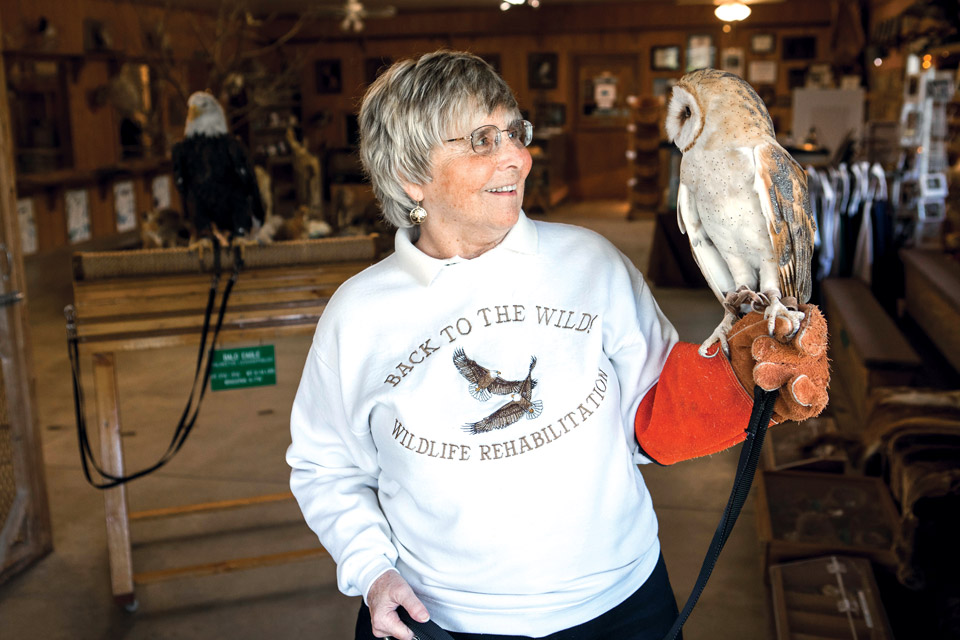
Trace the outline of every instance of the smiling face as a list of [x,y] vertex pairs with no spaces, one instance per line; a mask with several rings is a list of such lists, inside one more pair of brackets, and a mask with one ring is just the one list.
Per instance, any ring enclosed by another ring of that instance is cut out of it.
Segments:
[[[407,193],[421,204],[428,214],[421,227],[421,236],[416,245],[432,257],[447,258],[456,255],[467,258],[475,257],[497,245],[518,220],[523,198],[524,182],[531,168],[532,161],[529,150],[511,141],[504,132],[499,148],[492,155],[482,156],[473,151],[469,139],[442,143],[431,155],[432,181],[423,185],[406,185]],[[458,130],[449,132],[449,138],[467,136],[478,127],[492,123],[504,131],[517,118],[515,114],[500,110],[492,114],[477,115]]]

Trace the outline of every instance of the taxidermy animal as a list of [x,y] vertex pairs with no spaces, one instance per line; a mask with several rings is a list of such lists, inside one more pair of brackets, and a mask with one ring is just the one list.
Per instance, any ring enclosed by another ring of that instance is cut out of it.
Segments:
[[142,248],[146,249],[161,248],[170,248],[178,246],[186,246],[192,234],[189,227],[180,211],[170,208],[151,209],[143,214],[140,227]]
[[304,144],[298,141],[293,129],[289,127],[286,131],[286,139],[291,149],[293,158],[293,166],[295,177],[295,188],[298,201],[300,205],[320,210],[322,209],[320,164],[317,156],[309,152]]
[[278,214],[269,217],[256,234],[256,240],[263,245],[271,242],[320,238],[329,236],[332,232],[332,228],[324,221],[316,217],[317,212],[309,207],[301,206],[288,218]]
[[255,175],[259,191],[261,195],[262,206],[264,211],[264,222],[268,221],[273,214],[272,179],[269,172],[264,168],[260,166],[254,166]]
[[665,122],[668,136],[682,152],[677,208],[680,231],[688,235],[694,257],[711,289],[725,307],[724,319],[699,349],[702,356],[716,340],[728,354],[727,335],[739,315],[763,308],[771,335],[778,316],[789,320],[795,333],[804,315],[795,306],[809,300],[812,285],[811,263],[816,225],[809,198],[805,172],[776,141],[773,124],[766,107],[751,86],[734,74],[708,69],[685,75],[673,89]]
[[188,112],[184,139],[172,148],[174,178],[182,199],[185,214],[192,223],[198,236],[216,240],[221,247],[231,245],[235,238],[246,236],[264,221],[265,215],[254,169],[244,146],[228,132],[224,111],[212,94],[205,92],[196,92],[188,99]]

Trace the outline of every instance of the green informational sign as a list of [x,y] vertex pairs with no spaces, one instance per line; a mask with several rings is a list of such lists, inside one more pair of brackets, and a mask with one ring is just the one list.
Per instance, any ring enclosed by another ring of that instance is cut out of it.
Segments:
[[210,381],[212,391],[271,385],[276,385],[276,370],[274,345],[264,345],[262,346],[218,350],[214,351]]

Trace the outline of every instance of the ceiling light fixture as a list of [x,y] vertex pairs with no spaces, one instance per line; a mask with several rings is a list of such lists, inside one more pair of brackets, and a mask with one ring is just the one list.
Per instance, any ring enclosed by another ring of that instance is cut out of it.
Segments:
[[716,7],[715,14],[717,18],[725,22],[741,21],[747,18],[751,13],[750,7],[741,2],[725,2]]
[[513,6],[517,6],[527,4],[533,8],[537,9],[540,5],[540,0],[503,0],[500,4],[500,9],[503,11],[507,11]]

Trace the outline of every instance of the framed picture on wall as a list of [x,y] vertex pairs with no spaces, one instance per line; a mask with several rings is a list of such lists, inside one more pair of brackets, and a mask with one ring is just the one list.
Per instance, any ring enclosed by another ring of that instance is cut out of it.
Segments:
[[628,123],[630,109],[627,103],[627,96],[637,95],[638,91],[637,81],[638,61],[635,56],[617,55],[586,55],[575,58],[578,96],[575,119],[578,128],[622,128]]
[[712,36],[704,34],[689,35],[687,46],[686,71],[689,72],[714,66],[714,49]]
[[378,56],[380,57],[372,57],[364,59],[364,74],[365,80],[368,85],[373,83],[379,75],[391,65],[393,61],[390,57]]
[[732,47],[728,48],[724,48],[721,53],[720,66],[721,70],[727,72],[743,77],[744,73],[744,49],[737,47]]
[[478,53],[476,55],[492,66],[497,73],[502,75],[501,66],[501,58],[500,54],[494,53],[486,54],[488,53]]
[[757,94],[767,107],[768,109],[775,106],[776,100],[776,95],[775,86],[768,84],[761,84],[756,86]]
[[655,46],[651,47],[650,60],[650,66],[651,70],[660,71],[671,71],[680,70],[681,66],[680,58],[681,52],[681,47],[677,45],[672,45],[668,46]]
[[763,54],[774,53],[776,45],[775,34],[769,33],[759,33],[757,34],[753,34],[750,39],[750,47],[752,53]]
[[555,53],[530,53],[528,56],[528,87],[531,89],[553,89],[557,87],[558,71],[558,55]]
[[565,103],[555,102],[545,102],[535,104],[534,117],[534,122],[535,128],[558,128],[563,127],[566,122],[566,107]]
[[782,60],[811,60],[816,58],[817,40],[816,36],[802,36],[800,37],[784,37],[782,47]]
[[656,97],[665,99],[670,93],[673,87],[678,82],[678,78],[653,78],[652,93]]
[[806,84],[807,70],[804,66],[799,68],[792,68],[788,70],[788,89],[803,88]]
[[755,87],[760,84],[772,84],[776,83],[777,77],[777,65],[776,61],[768,60],[754,60],[750,62],[747,81]]
[[341,63],[339,59],[324,59],[315,61],[314,68],[315,72],[316,94],[340,94],[342,89],[341,70]]

